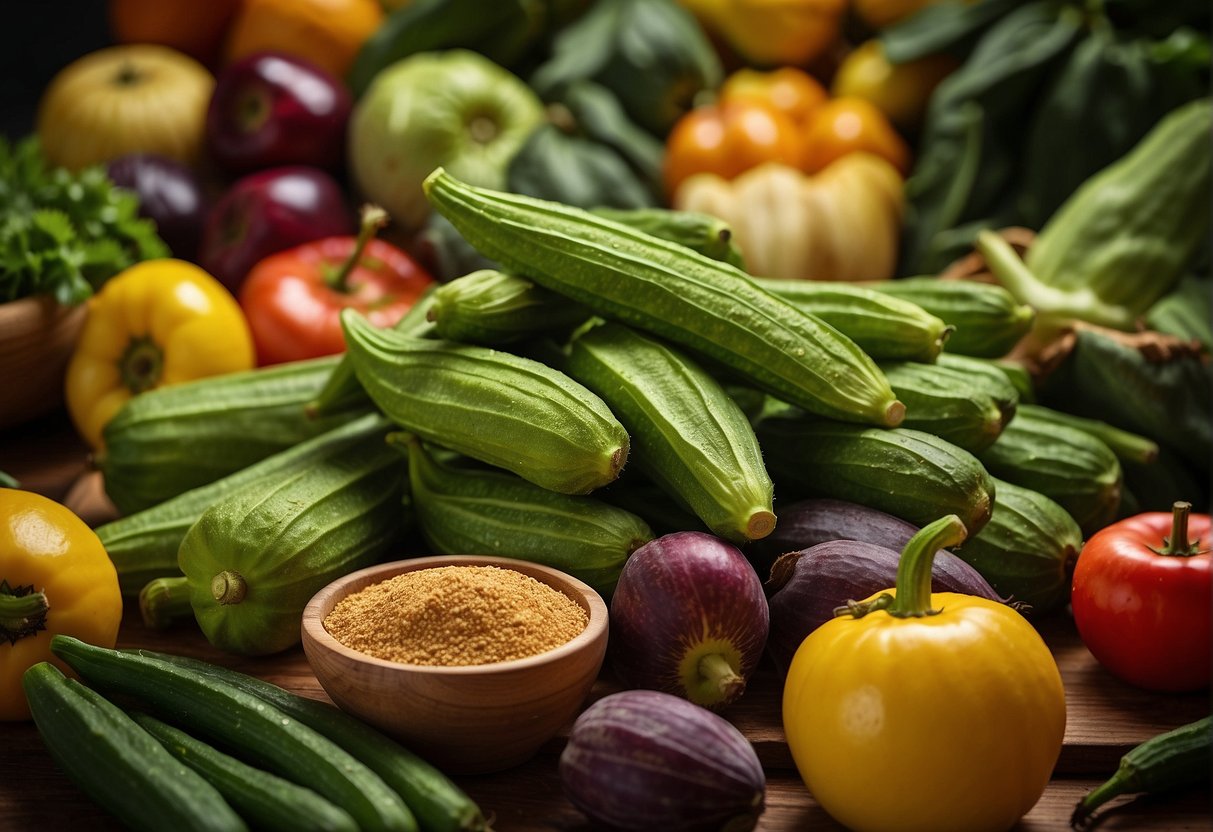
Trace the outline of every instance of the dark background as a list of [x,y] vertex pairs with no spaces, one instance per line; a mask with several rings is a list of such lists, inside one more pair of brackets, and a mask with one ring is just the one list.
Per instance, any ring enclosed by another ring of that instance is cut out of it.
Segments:
[[42,93],[56,72],[77,58],[111,43],[106,20],[106,0],[3,0],[0,5],[4,15],[0,23],[0,133],[12,140],[33,132],[36,107]]

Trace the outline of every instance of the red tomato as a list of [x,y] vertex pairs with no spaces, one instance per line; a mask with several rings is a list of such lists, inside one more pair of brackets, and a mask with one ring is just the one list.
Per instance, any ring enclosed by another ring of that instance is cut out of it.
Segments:
[[[1129,683],[1149,690],[1176,692],[1198,690],[1209,685],[1211,668],[1211,592],[1213,588],[1213,556],[1209,551],[1210,515],[1188,513],[1187,503],[1179,503],[1173,513],[1147,512],[1104,527],[1086,542],[1078,560],[1072,583],[1072,604],[1075,621],[1083,641],[1097,660],[1116,676]],[[1181,542],[1176,548],[1191,554],[1163,554],[1171,537]]]
[[[365,223],[361,237],[342,236],[325,238],[271,255],[255,265],[240,289],[240,301],[252,332],[259,366],[318,357],[344,352],[345,346],[339,313],[349,306],[363,313],[378,328],[395,324],[434,280],[403,251],[383,241],[371,239]],[[342,269],[354,258],[358,261],[342,277]]]

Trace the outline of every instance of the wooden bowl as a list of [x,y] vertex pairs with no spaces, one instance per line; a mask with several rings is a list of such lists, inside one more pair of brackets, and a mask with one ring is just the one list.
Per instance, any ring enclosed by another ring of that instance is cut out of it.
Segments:
[[[531,562],[498,557],[462,556],[422,557],[373,566],[338,579],[316,594],[305,608],[302,619],[302,644],[311,668],[328,695],[339,707],[393,736],[423,758],[451,774],[479,774],[502,770],[522,763],[575,718],[593,686],[603,662],[607,640],[607,605],[590,586],[558,570]],[[516,570],[561,591],[587,611],[587,628],[572,640],[548,652],[516,660],[471,666],[428,666],[382,660],[344,646],[325,629],[322,621],[341,599],[368,586],[414,570],[453,565],[489,565]]]
[[31,297],[0,304],[0,379],[5,380],[4,391],[0,398],[0,429],[21,424],[61,406],[64,400],[64,384],[66,369],[86,314],[86,304],[69,307],[61,306],[48,297]]

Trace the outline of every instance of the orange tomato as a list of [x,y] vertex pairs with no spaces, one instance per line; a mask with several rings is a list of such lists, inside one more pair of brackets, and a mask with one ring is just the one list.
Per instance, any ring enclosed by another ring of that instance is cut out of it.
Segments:
[[242,0],[125,0],[109,0],[107,9],[110,32],[118,43],[152,43],[172,47],[207,65],[213,65],[218,56],[225,33]]
[[797,166],[802,154],[799,133],[795,125],[786,115],[763,103],[743,98],[697,107],[676,122],[667,139],[663,176],[668,195],[672,196],[685,179],[697,173],[708,172],[730,179],[762,163],[772,161]]
[[228,63],[258,51],[269,50],[281,51],[310,61],[339,78],[345,76],[362,44],[381,24],[385,13],[378,0],[245,0],[230,28],[224,58]]
[[886,159],[904,176],[908,174],[910,163],[910,151],[906,142],[877,107],[865,99],[854,97],[838,97],[830,100],[818,110],[803,137],[804,146],[803,169],[810,174],[819,171],[838,158],[855,151],[866,151]]
[[763,102],[786,115],[800,128],[806,128],[817,109],[827,100],[828,94],[824,86],[806,71],[790,66],[768,71],[763,71],[751,68],[742,68],[729,75],[720,89],[720,99],[725,100],[748,98]]

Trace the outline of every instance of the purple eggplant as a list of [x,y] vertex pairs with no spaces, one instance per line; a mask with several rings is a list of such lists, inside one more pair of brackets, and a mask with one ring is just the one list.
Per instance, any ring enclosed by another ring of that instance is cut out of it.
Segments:
[[135,192],[139,198],[139,215],[154,220],[159,235],[176,257],[196,262],[205,217],[209,206],[200,180],[194,170],[175,160],[161,155],[146,153],[131,153],[114,159],[106,165],[107,175],[115,185]]
[[715,829],[742,832],[753,829],[764,808],[765,776],[754,749],[740,731],[724,718],[674,695],[648,690],[631,690],[608,695],[587,708],[575,722],[559,761],[559,774],[565,794],[598,828],[636,832],[708,832]]
[[737,700],[762,657],[769,627],[768,605],[758,575],[736,546],[708,533],[685,531],[664,535],[636,549],[624,565],[611,601],[609,643],[614,671],[625,687],[654,689],[684,697],[696,704],[715,709]]
[[[900,550],[852,540],[831,540],[783,555],[776,561],[768,584],[770,619],[769,651],[779,672],[784,675],[802,641],[813,631],[833,617],[836,609],[895,586]],[[932,591],[968,594],[1002,602],[1001,598],[977,571],[955,555],[942,550],[935,554],[932,575]]]

